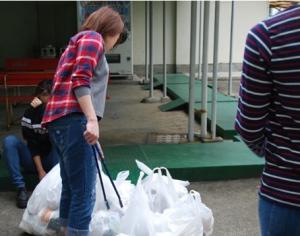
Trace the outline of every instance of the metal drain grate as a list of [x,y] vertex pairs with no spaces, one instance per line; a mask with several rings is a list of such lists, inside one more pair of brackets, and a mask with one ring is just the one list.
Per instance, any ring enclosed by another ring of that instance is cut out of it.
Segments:
[[186,143],[187,141],[187,134],[183,134],[165,133],[149,133],[147,137],[147,143],[150,144],[164,144],[162,143],[171,144]]

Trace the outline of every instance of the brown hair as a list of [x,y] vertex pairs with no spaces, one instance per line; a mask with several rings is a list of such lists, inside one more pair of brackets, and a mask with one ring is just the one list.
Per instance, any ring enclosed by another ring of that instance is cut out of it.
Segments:
[[103,37],[108,36],[114,36],[123,32],[124,26],[123,20],[122,19],[118,12],[117,12],[110,7],[106,6],[100,8],[96,11],[89,15],[81,27],[80,31],[88,30],[92,30],[97,32],[101,34]]

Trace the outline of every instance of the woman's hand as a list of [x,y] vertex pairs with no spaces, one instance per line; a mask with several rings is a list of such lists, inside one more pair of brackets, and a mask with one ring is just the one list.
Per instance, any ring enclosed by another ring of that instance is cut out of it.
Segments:
[[36,97],[31,101],[30,105],[34,108],[35,108],[42,104],[42,101],[37,97]]
[[99,127],[98,122],[93,105],[91,95],[85,95],[77,98],[79,103],[80,107],[84,114],[87,119],[86,129],[83,134],[85,139],[88,144],[93,145],[98,141],[99,135]]
[[46,173],[44,170],[44,169],[38,171],[38,176],[40,181],[45,177]]
[[98,121],[95,117],[94,119],[88,119],[85,132],[84,133],[85,141],[86,139],[87,143],[93,145],[97,143],[99,136],[99,128]]

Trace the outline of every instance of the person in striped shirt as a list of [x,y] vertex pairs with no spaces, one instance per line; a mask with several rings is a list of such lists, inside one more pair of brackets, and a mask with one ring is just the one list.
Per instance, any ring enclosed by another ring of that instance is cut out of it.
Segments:
[[81,28],[81,31],[71,38],[67,47],[60,59],[58,65],[54,78],[54,82],[51,96],[46,107],[43,119],[43,124],[48,127],[49,134],[51,142],[58,152],[61,171],[62,185],[62,189],[60,205],[60,223],[65,234],[69,236],[86,236],[89,232],[89,225],[95,201],[96,161],[92,158],[93,154],[91,145],[95,145],[99,137],[99,127],[98,122],[103,116],[105,104],[108,77],[109,73],[105,54],[124,38],[120,36],[124,30],[124,24],[119,13],[108,7],[102,7],[90,15],[85,21]]
[[252,28],[247,36],[244,56],[237,114],[235,124],[235,128],[249,148],[259,156],[265,157],[265,164],[261,179],[261,184],[259,192],[259,216],[262,235],[300,236],[300,230],[300,6],[295,5],[261,22]]

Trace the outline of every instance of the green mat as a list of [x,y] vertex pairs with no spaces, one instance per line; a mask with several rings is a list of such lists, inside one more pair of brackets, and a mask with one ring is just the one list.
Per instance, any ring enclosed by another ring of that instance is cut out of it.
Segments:
[[[161,85],[162,87],[162,83],[159,81],[154,81],[153,84],[153,88],[156,89],[160,87]],[[141,87],[145,90],[150,90],[150,84],[145,84]]]
[[181,107],[186,105],[186,101],[182,100],[184,99],[178,98],[176,99],[171,101],[167,103],[160,106],[159,107],[160,110],[164,112],[173,110],[178,109],[182,108]]
[[[161,111],[169,111],[173,110],[178,109],[179,106],[187,105],[189,102],[189,93],[188,89],[189,89],[188,84],[169,84],[167,89],[169,97],[170,97],[174,100],[160,106],[159,107]],[[217,95],[217,99],[218,103],[225,103],[229,102],[230,103],[238,101],[236,100],[238,99],[219,93]],[[196,85],[195,90],[195,106],[197,107],[201,102],[201,85]],[[208,87],[208,98],[207,96],[208,104],[212,102],[211,96],[212,98],[212,89]]]
[[[221,93],[217,93],[217,135],[218,135],[226,139],[232,139],[236,134],[234,127],[234,123],[236,112],[237,102],[237,98],[225,95]],[[168,86],[167,88],[168,96],[174,100],[168,103],[164,104],[159,107],[161,111],[169,111],[177,109],[184,106],[188,105],[189,101],[189,91],[188,76],[181,74],[167,74],[168,82]],[[197,80],[195,82],[195,109],[200,109],[202,97],[201,96],[201,81]],[[207,91],[208,113],[208,125],[210,126],[211,109],[212,95],[212,89],[209,85]],[[155,83],[161,85],[163,79],[163,75],[155,75]],[[196,119],[201,122],[200,114],[196,114]]]
[[192,181],[207,180],[219,180],[254,177],[258,177],[262,170],[264,160],[257,157],[241,142],[225,142],[221,143],[210,143],[172,144],[138,145],[111,147],[105,148],[107,162],[114,176],[120,171],[125,169],[129,169],[131,173],[131,179],[136,181],[139,171],[136,166],[135,161],[137,159],[143,162],[151,168],[162,166],[167,167],[175,178]]
[[[188,84],[189,82],[189,77],[187,75],[181,74],[167,74],[167,84]],[[163,83],[163,74],[157,74],[154,76],[154,80],[157,81],[159,81],[162,85]],[[199,80],[195,80],[195,84],[201,84],[201,81]]]
[[[235,135],[237,135],[236,131],[234,129],[234,123],[237,110],[237,102],[218,102],[217,105],[217,134],[222,137],[226,139],[233,139]],[[211,103],[209,103],[207,108],[208,110],[208,127],[210,130],[210,122],[212,113],[211,112]],[[196,112],[195,116],[197,120],[197,121],[201,122],[201,114]],[[201,103],[196,103],[195,105],[195,109],[200,109],[201,107]]]
[[[189,78],[187,75],[181,74],[167,74],[167,85],[172,84],[188,84],[189,82]],[[155,74],[154,77],[154,83],[153,87],[156,88],[162,87],[163,85],[163,74]],[[147,84],[143,86],[143,89],[148,90],[150,89],[150,85],[148,84]],[[197,80],[195,80],[195,84],[201,84],[201,81]]]
[[[187,84],[169,84],[168,87],[168,93],[173,94],[171,95],[179,97],[182,99],[187,102],[189,102],[189,85]],[[217,101],[220,102],[228,102],[237,101],[237,99],[229,96],[227,96],[221,93],[218,93],[217,96]],[[201,97],[201,84],[195,84],[195,102],[201,102],[202,98]],[[208,87],[207,94],[207,101],[210,102],[212,101],[212,89]]]
[[[129,145],[104,147],[105,159],[108,167],[114,179],[119,171],[130,170],[130,179],[135,182],[137,179],[139,171],[134,160],[139,160],[147,165],[151,168],[163,166],[168,168],[173,177],[179,179],[192,181],[209,180],[221,180],[243,178],[254,177],[258,177],[262,171],[264,160],[257,157],[241,142],[227,142],[218,143],[199,143],[177,144],[136,145]],[[9,176],[2,159],[0,162],[0,190],[5,191],[14,189],[10,182]],[[35,175],[26,175],[26,181],[27,187],[31,188],[37,183],[37,179]]]

